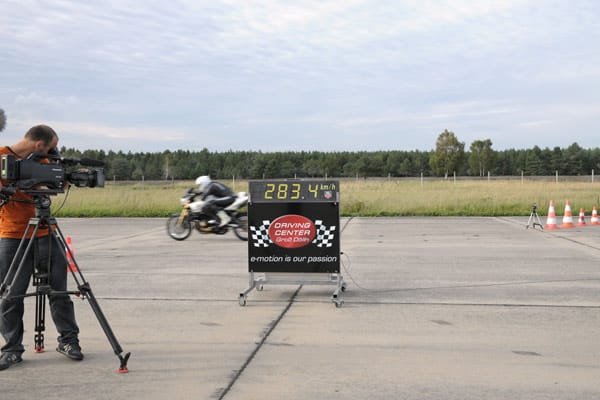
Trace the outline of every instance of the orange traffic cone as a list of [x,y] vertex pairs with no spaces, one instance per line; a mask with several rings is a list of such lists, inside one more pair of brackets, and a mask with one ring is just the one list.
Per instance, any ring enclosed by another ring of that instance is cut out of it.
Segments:
[[553,200],[550,200],[546,226],[545,225],[545,229],[550,230],[558,229],[555,211]]
[[571,209],[569,200],[567,200],[565,205],[565,209],[562,222],[560,228],[572,228],[574,227]]
[[74,255],[74,251],[72,247],[72,240],[70,236],[67,236],[66,239],[67,249],[65,249],[66,257],[68,262],[67,269],[68,272],[77,272],[78,270],[76,265],[73,259]]
[[577,226],[586,226],[584,210],[583,208],[580,208],[579,217],[578,221]]
[[599,218],[598,220],[598,215],[596,206],[593,207],[592,215],[590,221],[590,225],[600,225]]

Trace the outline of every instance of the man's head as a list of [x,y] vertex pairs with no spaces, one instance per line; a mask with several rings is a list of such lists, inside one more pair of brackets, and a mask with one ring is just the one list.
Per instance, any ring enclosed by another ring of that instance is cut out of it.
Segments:
[[31,148],[29,150],[36,153],[47,154],[58,145],[58,137],[55,131],[50,127],[46,125],[36,125],[29,129],[25,135],[24,138],[28,141]]

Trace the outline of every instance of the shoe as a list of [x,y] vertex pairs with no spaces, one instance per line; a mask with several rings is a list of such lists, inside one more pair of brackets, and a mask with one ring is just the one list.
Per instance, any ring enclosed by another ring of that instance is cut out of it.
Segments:
[[219,228],[226,226],[231,220],[231,217],[225,212],[224,211],[220,211],[216,213],[220,220]]
[[19,354],[15,353],[3,353],[0,357],[0,370],[4,370],[12,366],[21,362],[22,362],[22,358]]
[[64,344],[60,343],[56,350],[60,353],[73,360],[79,361],[83,360],[84,356],[81,351],[79,344],[75,343],[68,343]]

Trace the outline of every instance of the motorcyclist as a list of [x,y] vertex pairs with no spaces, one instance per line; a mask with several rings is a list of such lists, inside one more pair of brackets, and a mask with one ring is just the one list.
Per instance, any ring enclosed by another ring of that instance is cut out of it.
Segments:
[[223,209],[235,201],[235,195],[231,189],[219,182],[211,180],[210,176],[205,175],[197,178],[195,182],[198,187],[200,198],[204,203],[201,211],[217,222],[219,228],[226,226],[231,221],[231,217]]

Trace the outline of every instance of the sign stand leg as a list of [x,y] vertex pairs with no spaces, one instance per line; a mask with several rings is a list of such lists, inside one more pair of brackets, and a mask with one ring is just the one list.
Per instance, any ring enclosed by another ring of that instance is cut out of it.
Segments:
[[240,306],[245,306],[247,302],[247,294],[255,288],[254,273],[250,271],[249,276],[249,286],[239,294],[239,302]]
[[337,286],[334,292],[333,292],[331,300],[335,303],[336,308],[341,308],[344,302],[343,300],[343,296],[340,295],[340,292],[345,292],[346,288],[346,287],[345,283],[341,274],[337,274]]

